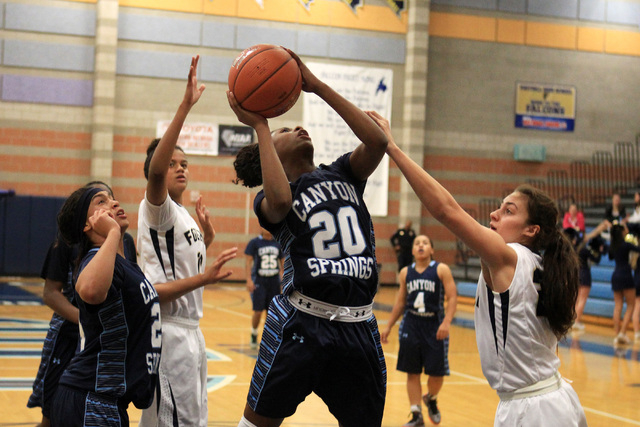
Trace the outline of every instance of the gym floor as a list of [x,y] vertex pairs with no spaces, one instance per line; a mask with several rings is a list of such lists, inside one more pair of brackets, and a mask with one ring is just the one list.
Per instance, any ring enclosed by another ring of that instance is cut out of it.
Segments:
[[[618,348],[612,346],[613,333],[610,327],[587,324],[585,333],[572,334],[559,346],[558,353],[562,363],[560,369],[561,375],[572,381],[584,408],[589,426],[640,426],[640,343]],[[250,327],[251,305],[249,296],[242,284],[223,284],[207,288],[204,293],[204,317],[201,321],[209,356],[209,426],[236,426],[243,410],[257,351],[250,348]],[[29,409],[26,405],[39,364],[42,345],[52,311],[41,302],[42,280],[33,278],[0,278],[0,422],[0,426],[34,426],[41,418],[39,408]],[[482,375],[473,326],[472,301],[461,299],[451,332],[449,354],[451,375],[445,378],[444,386],[439,396],[439,407],[442,414],[441,426],[491,426],[499,399]],[[409,420],[409,407],[406,391],[406,376],[395,369],[398,348],[397,325],[389,343],[384,346],[388,371],[388,385],[383,427],[400,426]],[[317,396],[311,395],[299,407],[296,414],[284,421],[283,426],[337,426],[337,422]],[[381,326],[385,324],[395,298],[396,288],[383,286],[376,297],[375,314]],[[130,405],[129,412],[132,425],[137,425],[141,411]],[[423,389],[427,379],[423,375]]]

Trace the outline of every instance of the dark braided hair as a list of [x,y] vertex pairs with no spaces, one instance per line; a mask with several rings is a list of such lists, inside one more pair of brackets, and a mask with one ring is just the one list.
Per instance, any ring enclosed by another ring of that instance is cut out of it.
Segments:
[[263,184],[260,156],[258,143],[253,143],[241,148],[237,154],[233,164],[237,177],[233,182],[237,184],[241,183],[245,187],[251,188],[259,186]]
[[541,252],[543,269],[542,278],[540,282],[541,290],[538,305],[538,315],[546,317],[549,322],[551,329],[558,339],[563,338],[571,327],[575,317],[575,306],[579,284],[579,261],[572,244],[557,226],[559,211],[555,202],[545,193],[529,185],[521,185],[515,191],[528,197],[528,224],[540,226],[540,230],[534,238],[530,249]]

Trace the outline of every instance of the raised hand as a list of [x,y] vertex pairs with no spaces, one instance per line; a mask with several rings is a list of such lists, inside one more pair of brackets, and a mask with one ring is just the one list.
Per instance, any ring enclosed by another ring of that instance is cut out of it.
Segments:
[[267,119],[260,115],[256,113],[250,112],[242,108],[236,99],[234,94],[228,90],[227,95],[228,101],[231,108],[236,115],[238,119],[241,123],[245,124],[255,129],[255,128],[261,124],[267,124]]
[[230,271],[221,271],[221,270],[225,263],[237,256],[237,247],[232,247],[234,248],[227,249],[220,253],[218,256],[210,266],[206,268],[203,274],[205,280],[205,284],[213,284],[218,282],[230,276],[233,273]]
[[182,102],[191,107],[199,100],[202,94],[205,89],[205,85],[201,84],[198,88],[197,75],[197,68],[199,60],[199,55],[194,56],[196,57],[192,57],[191,64],[188,76],[186,91]]
[[105,239],[112,230],[120,231],[120,227],[116,220],[114,215],[112,211],[107,209],[99,209],[94,212],[92,216],[88,218],[88,228],[85,227],[85,231],[93,230],[98,236]]
[[296,53],[291,50],[287,48],[283,47],[296,61],[300,69],[303,79],[302,90],[306,92],[316,93],[317,90],[321,82],[308,68],[301,60]]

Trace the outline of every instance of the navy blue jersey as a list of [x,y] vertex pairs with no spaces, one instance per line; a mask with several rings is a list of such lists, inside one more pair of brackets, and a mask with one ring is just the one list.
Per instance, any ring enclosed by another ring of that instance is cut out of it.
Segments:
[[579,266],[579,281],[580,285],[587,286],[592,286],[591,268],[589,262],[589,261],[593,261],[595,263],[599,263],[601,258],[601,253],[593,251],[587,246],[583,246],[578,250]]
[[131,261],[137,264],[137,253],[134,241],[132,236],[125,232],[123,239],[124,254],[126,259]]
[[415,268],[415,263],[411,264],[407,269],[406,281],[407,295],[405,310],[416,314],[429,313],[439,314],[444,312],[444,287],[437,273],[438,262],[432,260],[427,268],[422,273],[418,273]]
[[[157,379],[157,372],[160,360],[161,334],[160,308],[156,291],[144,276],[138,265],[116,255],[113,280],[105,301],[97,305],[87,304],[77,296],[81,330],[78,351],[60,379],[60,384],[114,398],[123,403],[133,402],[136,407],[141,409],[149,406],[152,401]],[[98,252],[93,248],[81,262],[78,275]]]
[[312,298],[332,304],[346,306],[360,306],[370,304],[377,290],[378,278],[373,227],[370,215],[363,199],[366,182],[353,177],[349,160],[351,153],[347,153],[329,165],[321,165],[312,172],[304,174],[290,185],[292,194],[292,208],[280,224],[271,224],[261,215],[260,206],[265,192],[259,191],[254,202],[254,208],[261,226],[269,231],[280,244],[285,254],[283,282],[283,294],[288,295],[295,289]]
[[251,277],[254,283],[260,284],[273,283],[280,284],[280,264],[279,260],[284,258],[279,243],[273,239],[270,240],[264,239],[261,235],[249,241],[245,250],[245,254],[253,257],[253,264],[251,272]]

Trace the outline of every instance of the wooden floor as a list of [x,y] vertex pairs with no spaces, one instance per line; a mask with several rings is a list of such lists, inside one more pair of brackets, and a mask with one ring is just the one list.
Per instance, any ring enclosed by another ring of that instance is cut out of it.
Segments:
[[[578,336],[573,336],[557,350],[562,361],[560,373],[572,381],[585,410],[589,426],[640,426],[640,343],[615,350],[612,345],[613,332],[609,328],[587,325],[586,332]],[[250,302],[243,285],[230,284],[205,290],[205,312],[201,325],[209,352],[209,426],[236,426],[243,409],[256,354],[249,346]],[[40,419],[40,409],[27,409],[26,404],[39,362],[39,355],[51,311],[36,298],[42,291],[42,283],[36,280],[24,281],[9,278],[10,284],[0,285],[0,297],[3,289],[15,290],[19,295],[5,298],[0,307],[0,426],[34,426]],[[439,405],[442,415],[441,426],[491,426],[498,399],[483,377],[476,346],[470,305],[461,304],[451,331],[449,357],[451,376],[447,377],[439,397]],[[409,410],[405,386],[405,375],[395,370],[398,346],[396,326],[392,341],[384,347],[388,370],[388,389],[383,426],[400,426],[408,420]],[[297,414],[284,421],[283,426],[338,426],[336,422],[319,398],[313,395],[298,407]],[[385,323],[396,292],[395,288],[383,287],[376,298],[376,315],[381,325]],[[141,411],[131,406],[129,412],[132,425],[137,425]]]

